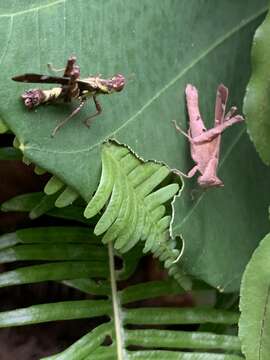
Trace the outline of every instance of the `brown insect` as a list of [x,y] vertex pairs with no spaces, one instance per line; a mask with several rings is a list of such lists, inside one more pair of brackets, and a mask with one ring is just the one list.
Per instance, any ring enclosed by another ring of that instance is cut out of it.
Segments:
[[[56,132],[81,110],[89,98],[93,98],[96,108],[96,112],[84,121],[84,124],[89,127],[92,119],[101,113],[102,108],[96,97],[101,94],[111,94],[115,92],[119,92],[125,87],[125,78],[122,74],[117,74],[108,79],[103,79],[99,76],[93,76],[81,79],[80,78],[80,69],[78,65],[75,65],[77,57],[71,56],[68,60],[62,77],[30,73],[25,74],[13,77],[12,80],[20,82],[33,83],[43,83],[58,84],[62,85],[48,90],[38,89],[31,89],[24,92],[21,96],[27,109],[32,109],[42,104],[53,103],[61,100],[65,102],[70,102],[74,99],[79,100],[79,106],[66,118],[56,126],[51,135],[55,136]],[[59,70],[54,69],[49,65],[50,68],[58,72]]]

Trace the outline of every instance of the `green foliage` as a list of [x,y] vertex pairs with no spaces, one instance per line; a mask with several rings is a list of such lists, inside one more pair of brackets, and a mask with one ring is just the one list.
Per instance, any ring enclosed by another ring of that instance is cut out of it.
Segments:
[[[56,208],[66,208],[65,212],[67,219],[70,212],[73,217],[77,213],[77,220],[82,222],[89,223],[83,215],[83,208],[76,206],[69,206],[80,196],[74,190],[60,182],[61,185],[59,189],[55,189],[56,186],[55,183],[59,183],[58,178],[55,182],[55,178],[56,177],[52,176],[46,185],[44,190],[45,194],[40,192],[41,193],[33,193],[20,195],[8,200],[1,204],[1,211],[25,211],[30,212],[29,216],[31,219],[35,219],[45,214],[53,215],[56,214],[63,214],[63,212],[58,212]],[[64,191],[60,189],[64,187]],[[1,154],[1,148],[0,151]]]
[[3,147],[5,148],[0,148],[0,160],[21,160],[22,156],[20,151],[12,147]]
[[270,95],[270,15],[269,13],[261,26],[257,29],[254,38],[252,50],[252,75],[247,87],[244,103],[244,111],[246,115],[247,123],[249,134],[253,142],[263,161],[268,165],[270,165],[270,153],[269,149],[270,135],[270,100],[269,102]]
[[[139,1],[110,0],[106,1],[82,0],[75,2],[69,0],[49,1],[31,1],[9,1],[9,8],[0,3],[0,12],[5,15],[0,18],[1,57],[0,70],[0,116],[18,137],[19,146],[26,158],[40,168],[48,171],[68,187],[67,196],[56,201],[56,206],[64,206],[73,201],[77,193],[88,203],[97,187],[101,169],[100,152],[105,139],[112,138],[127,145],[144,159],[155,159],[163,162],[170,167],[186,171],[191,167],[186,139],[176,133],[171,121],[175,118],[185,124],[185,112],[184,89],[187,83],[194,83],[200,91],[200,101],[207,126],[211,126],[213,120],[215,92],[218,84],[222,82],[230,89],[231,104],[240,105],[250,69],[248,60],[252,36],[267,8],[267,0],[241,0],[234,2],[222,1],[219,7],[211,0],[203,2],[195,0],[187,2],[170,0],[166,1]],[[261,211],[270,201],[268,194],[269,176],[262,167],[253,148],[245,134],[244,125],[239,125],[227,131],[222,138],[223,145],[219,173],[225,184],[225,189],[206,192],[192,200],[194,183],[187,184],[181,198],[175,199],[174,236],[183,235],[185,242],[185,250],[182,260],[185,271],[224,291],[237,291],[243,270],[259,240],[269,229],[268,222]],[[82,112],[71,121],[52,139],[50,135],[53,128],[70,113],[74,105],[65,104],[39,107],[35,112],[27,111],[19,99],[22,91],[33,86],[10,81],[11,76],[27,72],[48,73],[46,65],[49,61],[57,67],[62,67],[71,54],[77,55],[82,76],[101,73],[105,77],[122,72],[128,79],[126,87],[121,93],[99,98],[104,110],[88,130],[81,122],[95,110],[91,101]],[[49,199],[44,200],[45,204],[31,215],[36,217],[49,208]],[[252,222],[254,226],[248,230],[245,224]],[[243,158],[249,158],[249,166],[244,162]],[[237,216],[238,224],[232,227]]]
[[144,162],[131,153],[129,149],[109,141],[102,146],[102,174],[98,188],[94,196],[87,206],[84,212],[85,217],[89,218],[98,214],[100,210],[106,206],[105,210],[95,227],[94,232],[97,236],[103,234],[102,241],[105,245],[114,241],[114,248],[124,253],[131,249],[141,240],[145,241],[143,252],[151,251],[153,255],[163,261],[170,274],[176,278],[182,286],[188,289],[192,286],[190,281],[183,275],[177,263],[181,254],[176,245],[176,241],[170,238],[170,231],[171,217],[166,210],[166,203],[174,197],[179,189],[179,185],[174,182],[160,188],[156,188],[170,176],[170,169],[164,165],[154,162]]
[[[61,354],[49,357],[50,360],[123,359],[241,360],[239,338],[233,335],[238,319],[238,313],[215,309],[134,308],[131,302],[184,292],[180,285],[188,287],[181,269],[222,291],[238,291],[242,272],[259,240],[269,229],[265,209],[270,200],[269,187],[270,173],[260,163],[242,125],[229,130],[224,134],[219,173],[225,184],[225,188],[199,193],[194,190],[194,183],[188,183],[171,206],[170,201],[180,188],[171,175],[170,168],[180,168],[183,172],[191,167],[186,139],[177,135],[171,123],[173,119],[185,120],[184,89],[187,83],[194,83],[200,91],[200,103],[207,127],[211,127],[215,89],[222,81],[230,90],[231,105],[240,105],[250,70],[249,61],[250,42],[256,27],[262,20],[267,8],[267,0],[224,2],[219,6],[209,0],[202,2],[195,0],[189,2],[156,0],[154,7],[151,1],[127,2],[122,0],[94,1],[47,0],[15,1],[0,4],[0,83],[0,116],[8,126],[0,124],[0,132],[7,132],[7,126],[15,133],[14,149],[1,149],[0,159],[21,159],[26,164],[34,163],[37,175],[49,171],[52,175],[42,193],[20,195],[1,204],[4,211],[28,211],[32,220],[44,214],[80,222],[84,227],[61,227],[26,229],[2,236],[0,244],[0,263],[27,261],[28,265],[0,274],[0,287],[47,281],[58,281],[92,295],[92,299],[39,305],[0,313],[0,327],[31,324],[49,321],[107,316],[109,321],[96,327]],[[27,85],[10,82],[12,75],[27,72],[46,72],[46,62],[53,62],[56,67],[62,67],[70,54],[77,54],[83,76],[102,72],[104,77],[120,72],[130,78],[123,93],[101,98],[103,113],[87,130],[80,121],[94,111],[91,103],[53,139],[49,136],[55,125],[70,113],[73,105],[39,107],[36,112],[27,112],[18,98]],[[242,283],[241,316],[240,330],[244,354],[252,360],[255,352],[266,359],[269,354],[265,322],[267,314],[267,250],[265,239],[248,266]],[[268,70],[269,20],[266,20],[256,35],[253,51],[253,71],[245,101],[249,132],[262,158],[269,165],[268,144]],[[130,279],[143,253],[150,251],[163,262],[174,279],[123,286],[117,291],[118,281]],[[174,324],[199,324],[204,332],[170,330]],[[175,240],[179,234],[185,243],[183,256],[178,263],[180,247]],[[123,259],[123,268],[115,271],[114,254]],[[251,310],[256,291],[262,295]],[[259,341],[259,351],[248,331],[250,326],[252,335]],[[110,336],[112,345],[105,345],[104,340]],[[142,159],[155,159],[162,162],[146,161]],[[88,227],[94,224],[94,233]]]
[[[29,212],[29,216],[33,218],[33,215],[38,215],[35,209],[41,208],[44,201],[48,196],[41,192],[34,192],[36,193],[21,194],[23,195],[16,196],[8,200],[1,204],[1,211],[6,212],[10,211]],[[39,216],[45,214],[50,216],[54,216],[66,219],[75,220],[84,223],[89,224],[93,221],[86,219],[83,215],[84,208],[82,206],[74,205],[69,206],[62,209],[54,207],[55,203],[54,203],[50,209],[43,208],[43,212],[39,212]],[[58,202],[58,197],[54,197],[56,198],[55,202]]]
[[6,124],[0,119],[0,134],[6,133],[8,130],[8,128]]
[[[170,237],[170,230],[172,207],[169,202],[179,190],[179,184],[170,182],[171,174],[170,168],[156,162],[144,162],[130,152],[128,148],[109,141],[102,146],[102,172],[100,184],[93,198],[88,204],[83,215],[88,218],[98,215],[101,209],[106,205],[106,209],[96,225],[94,231],[97,236],[105,233],[101,241],[105,244],[113,241],[116,249],[123,253],[129,251],[141,240],[145,241],[144,252],[150,251],[163,262],[171,275],[186,289],[191,289],[191,282],[185,275],[177,263],[180,257],[180,252],[177,248],[183,245]],[[34,219],[46,213],[52,216],[55,212],[54,208],[61,200],[64,207],[78,198],[78,194],[67,187],[62,191],[64,184],[53,175],[44,188],[45,195],[39,194],[29,194],[21,195],[9,200],[2,204],[2,211],[29,211],[30,218]],[[82,210],[73,206],[67,208],[65,212],[66,219],[70,215],[80,221],[87,223],[88,221],[82,217]]]
[[[241,286],[241,298],[240,302],[241,316],[239,324],[239,334],[242,344],[242,350],[245,355],[247,360],[257,360],[269,359],[270,353],[270,346],[269,337],[270,333],[269,320],[269,311],[270,307],[269,300],[269,275],[270,269],[269,265],[270,255],[270,235],[268,234],[263,239],[253,255],[245,270]],[[270,154],[269,150],[270,134],[270,124],[269,120],[270,114],[270,67],[269,57],[270,45],[270,17],[268,13],[262,25],[256,31],[254,38],[252,49],[252,74],[248,84],[244,101],[244,111],[246,115],[248,130],[250,136],[258,152],[265,164],[270,165]]]
[[270,281],[270,235],[268,234],[262,241],[259,246],[255,251],[246,269],[242,280],[241,289],[241,299],[240,304],[241,316],[239,326],[239,335],[241,339],[243,352],[245,355],[247,360],[265,360],[269,359],[270,353],[270,301],[269,297]]
[[[143,300],[170,294],[180,294],[184,292],[174,280],[155,281],[122,287],[122,291],[116,290],[116,281],[128,279],[133,273],[141,256],[141,250],[137,246],[131,251],[123,255],[117,254],[123,258],[123,267],[119,270],[114,270],[114,260],[112,246],[108,247],[109,252],[95,235],[87,227],[63,227],[30,228],[3,235],[0,240],[1,245],[0,254],[0,263],[19,261],[28,261],[28,264],[11,271],[4,272],[0,276],[0,287],[47,281],[58,281],[92,295],[92,300],[81,300],[35,305],[25,308],[8,311],[0,313],[0,327],[41,323],[51,321],[85,318],[93,318],[104,315],[110,318],[109,322],[99,325],[84,336],[62,353],[46,358],[52,360],[71,360],[94,358],[106,359],[108,354],[110,359],[129,359],[153,357],[162,358],[170,355],[175,359],[176,353],[170,350],[178,350],[178,359],[211,359],[234,360],[241,359],[237,354],[240,350],[240,343],[236,336],[184,331],[169,330],[163,327],[178,324],[197,324],[212,323],[230,326],[237,324],[239,314],[228,311],[203,308],[178,308],[160,307],[134,308],[132,303]],[[130,351],[129,347],[143,346],[145,351]],[[112,340],[112,344],[105,346],[104,341],[108,335]],[[44,262],[37,265],[29,265],[29,260]],[[148,329],[133,328],[146,325]],[[192,353],[187,352],[187,349],[194,349]],[[129,329],[132,324],[133,330]],[[128,308],[124,306],[129,304]]]

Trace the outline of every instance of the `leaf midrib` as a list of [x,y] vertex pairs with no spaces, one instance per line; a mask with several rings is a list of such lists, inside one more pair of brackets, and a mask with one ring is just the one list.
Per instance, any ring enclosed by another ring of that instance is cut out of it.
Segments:
[[263,343],[263,337],[265,329],[265,324],[266,314],[269,302],[270,290],[270,286],[268,286],[267,291],[266,300],[264,304],[263,312],[263,316],[262,318],[260,331],[259,340],[259,351],[258,355],[259,355],[258,359],[260,360],[262,359]]
[[[252,22],[261,15],[269,9],[266,5],[259,11],[255,14],[245,20],[241,21],[241,23],[223,36],[216,40],[209,48],[204,51],[193,61],[188,65],[170,81],[159,91],[150,99],[133,115],[124,123],[119,127],[115,130],[107,135],[103,136],[103,139],[115,137],[115,135],[133,121],[139,116],[149,107],[168,89],[172,86],[179,80],[191,69],[202,60],[210,53],[229,38],[246,26]],[[23,143],[24,150],[30,150],[53,154],[75,154],[87,152],[90,152],[94,149],[102,144],[103,140],[102,140],[89,147],[83,149],[75,150],[67,151],[69,150],[51,150],[47,148],[41,148],[24,144]],[[233,150],[231,146],[230,151]],[[234,146],[236,143],[234,141]]]

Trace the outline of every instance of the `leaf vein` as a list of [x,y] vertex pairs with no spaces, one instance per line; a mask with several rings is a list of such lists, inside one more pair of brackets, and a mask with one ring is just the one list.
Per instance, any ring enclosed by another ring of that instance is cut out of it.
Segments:
[[67,1],[65,0],[58,0],[56,1],[46,5],[44,5],[29,9],[20,11],[12,14],[2,14],[1,13],[0,18],[6,17],[10,17],[13,18],[14,16],[18,16],[29,13],[29,12],[33,12],[41,10],[47,8],[57,5],[61,3],[65,3]]
[[13,17],[11,17],[10,22],[9,30],[7,40],[6,46],[0,59],[0,67],[3,62],[7,53],[9,45],[11,40],[13,27]]

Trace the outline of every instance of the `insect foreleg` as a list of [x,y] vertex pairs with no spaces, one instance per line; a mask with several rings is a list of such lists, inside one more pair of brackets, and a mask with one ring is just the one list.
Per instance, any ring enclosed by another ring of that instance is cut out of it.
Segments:
[[60,72],[64,71],[64,76],[66,77],[70,77],[73,70],[75,66],[74,66],[76,61],[76,57],[72,56],[68,58],[67,62],[66,67],[62,68],[56,68],[51,64],[53,63],[48,63],[47,65],[48,69],[52,72]]
[[90,127],[91,122],[93,118],[100,114],[102,112],[102,108],[100,103],[98,101],[96,95],[93,95],[93,99],[95,104],[96,109],[96,113],[91,116],[85,120],[84,119],[84,124],[88,127]]
[[64,68],[55,68],[52,63],[48,63],[47,66],[50,72],[54,72],[56,73],[61,72],[65,70],[65,66]]
[[82,100],[79,106],[65,119],[56,126],[51,135],[53,137],[54,137],[57,131],[64,125],[74,116],[79,113],[79,112],[82,108],[84,105],[86,101],[87,100]]
[[187,137],[190,142],[192,142],[192,138],[183,130],[181,128],[176,122],[177,121],[173,120],[172,121],[177,131],[181,133],[186,137]]

